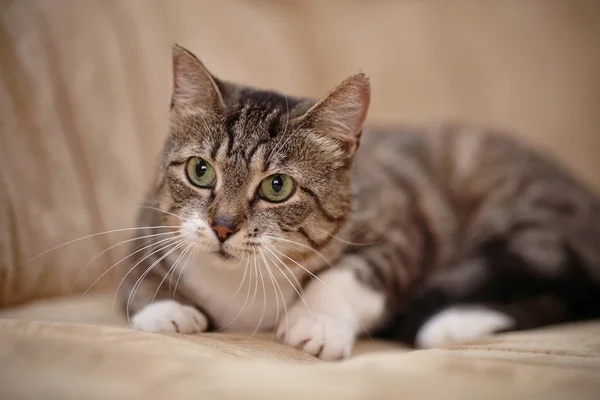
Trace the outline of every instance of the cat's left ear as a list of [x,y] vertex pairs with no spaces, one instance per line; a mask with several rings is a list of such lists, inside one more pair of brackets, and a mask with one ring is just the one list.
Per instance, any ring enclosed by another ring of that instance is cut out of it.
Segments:
[[313,128],[322,133],[333,138],[342,144],[345,150],[352,154],[358,147],[362,130],[367,114],[370,102],[370,85],[368,77],[363,73],[358,73],[346,79],[305,113],[301,118],[310,120]]
[[171,109],[176,111],[180,108],[191,107],[204,111],[209,111],[222,108],[224,104],[222,96],[217,85],[216,80],[208,70],[194,54],[180,46],[174,45],[172,50],[173,70],[173,88],[171,104]]

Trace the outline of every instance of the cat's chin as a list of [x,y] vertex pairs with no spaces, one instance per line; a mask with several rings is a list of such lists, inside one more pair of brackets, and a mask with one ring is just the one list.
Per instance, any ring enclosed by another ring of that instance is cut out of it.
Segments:
[[220,250],[214,253],[217,257],[218,257],[226,261],[230,261],[237,260],[238,257],[235,256],[227,252],[221,248]]
[[229,249],[225,248],[228,246],[219,246],[218,244],[210,243],[206,243],[206,241],[198,239],[195,235],[192,237],[186,237],[190,244],[196,247],[199,247],[201,251],[199,253],[212,256],[217,259],[221,261],[228,262],[237,262],[243,257],[237,251],[233,252]]
[[242,260],[243,256],[236,255],[222,248],[218,250],[211,249],[211,250],[202,251],[197,253],[196,258],[201,261],[201,264],[205,265],[209,265],[214,268],[221,269],[233,270],[240,269],[244,267]]

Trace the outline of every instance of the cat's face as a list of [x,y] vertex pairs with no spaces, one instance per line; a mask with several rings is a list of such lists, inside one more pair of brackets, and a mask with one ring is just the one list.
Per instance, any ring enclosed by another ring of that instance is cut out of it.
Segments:
[[238,264],[247,255],[263,256],[269,258],[291,256],[296,260],[324,246],[345,222],[351,210],[352,195],[351,180],[351,166],[369,103],[369,81],[361,74],[350,77],[319,102],[288,97],[219,81],[211,75],[192,54],[181,48],[174,47],[174,85],[171,116],[171,130],[165,148],[158,178],[156,198],[161,209],[178,216],[165,215],[166,223],[179,225],[181,234],[202,251],[217,254],[223,259]]

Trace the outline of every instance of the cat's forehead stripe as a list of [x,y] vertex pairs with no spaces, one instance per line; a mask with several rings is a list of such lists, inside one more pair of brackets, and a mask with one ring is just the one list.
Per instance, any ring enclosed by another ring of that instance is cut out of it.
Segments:
[[[278,136],[281,116],[285,110],[278,108],[262,108],[251,102],[247,102],[244,106],[238,106],[236,110],[231,111],[225,119],[224,127],[227,139],[227,150],[225,155],[226,159],[241,158],[246,164],[250,164],[253,157],[259,149]],[[223,143],[214,143],[213,149],[224,146]],[[220,152],[216,151],[215,155]]]

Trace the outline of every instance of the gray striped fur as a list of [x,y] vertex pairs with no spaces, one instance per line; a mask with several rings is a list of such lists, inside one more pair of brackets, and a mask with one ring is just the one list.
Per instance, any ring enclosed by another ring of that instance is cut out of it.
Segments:
[[[248,242],[267,234],[293,240],[322,253],[333,264],[346,254],[355,256],[344,268],[352,268],[363,283],[386,294],[388,314],[379,330],[384,334],[411,340],[419,327],[435,312],[456,303],[483,303],[512,314],[518,322],[517,329],[600,315],[600,202],[594,194],[551,159],[498,132],[447,124],[429,128],[361,128],[364,116],[354,109],[360,95],[368,108],[368,79],[360,74],[348,79],[320,103],[237,85],[213,78],[203,67],[201,73],[210,78],[198,86],[198,77],[189,72],[195,62],[190,54],[176,48],[176,75],[191,76],[188,82],[176,78],[172,109],[172,124],[157,173],[144,204],[180,215],[226,213],[241,222]],[[299,187],[290,201],[269,205],[252,196],[259,175],[274,168],[293,176]],[[181,176],[186,158],[200,155],[220,164],[225,184],[208,191],[195,189]],[[158,263],[143,280],[130,306],[132,313],[148,304],[158,289],[158,298],[171,298],[166,286],[157,288],[175,258],[171,256]],[[331,267],[307,248],[288,248],[287,255],[316,273]],[[142,207],[139,226],[177,224],[177,219]],[[126,301],[146,268],[164,253],[160,252],[146,260],[127,276],[123,296]],[[185,303],[191,302],[182,285],[174,297]],[[357,117],[346,125],[336,123],[345,121],[344,111]],[[305,282],[309,277],[301,270],[296,275]],[[197,93],[184,85],[201,87]],[[147,255],[148,251],[139,253],[136,261]],[[203,304],[192,304],[202,310]]]

